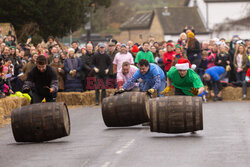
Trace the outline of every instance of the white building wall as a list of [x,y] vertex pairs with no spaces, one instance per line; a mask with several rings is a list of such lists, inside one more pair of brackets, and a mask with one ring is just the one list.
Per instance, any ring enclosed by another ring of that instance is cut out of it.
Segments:
[[235,35],[240,35],[238,36],[242,39],[250,39],[250,30],[246,28],[244,29],[239,29],[241,30],[235,29],[233,29],[229,31],[224,31],[220,33],[215,32],[211,35],[214,37],[218,38],[222,38],[222,37],[226,39],[231,40],[234,34]]
[[250,9],[250,3],[248,2],[236,2],[232,3],[226,2],[228,3],[208,3],[208,24],[210,29],[213,29],[216,24],[223,23],[228,17],[228,19],[237,20],[242,18],[246,16]]
[[[218,24],[223,23],[226,19],[227,18],[235,20],[241,19],[247,15],[250,9],[250,2],[223,2],[209,3],[205,3],[204,0],[196,0],[196,3],[197,7],[198,6],[200,14],[202,15],[201,18],[204,18],[205,22],[205,25],[208,26],[209,29],[213,29],[216,24]],[[188,5],[189,7],[193,7],[195,4],[194,2],[195,0],[190,0],[189,4]],[[207,14],[207,10],[208,8],[208,12]]]

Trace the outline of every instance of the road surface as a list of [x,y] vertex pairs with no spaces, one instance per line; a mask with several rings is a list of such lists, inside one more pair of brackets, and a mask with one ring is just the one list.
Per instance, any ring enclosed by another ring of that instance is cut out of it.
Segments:
[[150,132],[148,127],[139,126],[124,128],[106,128],[103,122],[100,107],[83,107],[70,109],[71,125],[71,134],[67,137],[48,142],[40,143],[16,143],[13,137],[10,125],[0,129],[0,167],[84,167],[180,167],[249,167],[250,163],[250,102],[218,102],[216,103],[208,103],[203,105],[204,130],[194,135],[188,133],[175,135],[171,134],[155,133]]

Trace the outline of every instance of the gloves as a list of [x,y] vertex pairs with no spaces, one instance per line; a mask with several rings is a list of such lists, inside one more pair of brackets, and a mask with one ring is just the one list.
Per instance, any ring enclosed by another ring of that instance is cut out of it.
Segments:
[[229,64],[228,66],[227,64],[226,69],[227,72],[231,70],[231,68]]
[[147,93],[149,96],[152,96],[155,91],[156,90],[152,88],[148,90]]
[[195,96],[197,96],[199,92],[200,91],[196,88],[190,88],[192,89],[188,91],[193,94]]
[[75,77],[76,73],[76,70],[72,70],[72,75],[71,73],[72,77]]
[[169,92],[170,90],[170,86],[167,86],[161,93],[161,94],[165,94]]
[[114,95],[120,94],[125,92],[126,91],[122,88],[120,89],[115,91]]
[[29,88],[25,88],[22,92],[23,93],[29,93],[30,91],[30,89]]
[[99,71],[99,69],[95,67],[94,66],[94,70],[97,74]]
[[110,69],[106,69],[105,72],[105,74],[108,74],[109,70]]

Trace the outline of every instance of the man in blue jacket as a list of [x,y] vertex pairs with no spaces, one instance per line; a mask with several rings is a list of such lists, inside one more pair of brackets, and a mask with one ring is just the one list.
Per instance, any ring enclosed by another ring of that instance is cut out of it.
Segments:
[[219,66],[215,66],[206,70],[204,75],[203,76],[204,80],[207,81],[210,90],[214,89],[214,93],[211,93],[211,96],[214,97],[214,101],[220,100],[221,102],[222,98],[222,85],[220,81],[226,76],[226,72],[224,68],[225,67]]
[[140,82],[139,87],[141,92],[146,92],[150,95],[157,91],[158,98],[159,97],[164,95],[159,94],[164,90],[166,83],[166,79],[163,70],[158,66],[156,64],[150,63],[145,59],[141,59],[139,62],[139,68],[131,78],[123,85],[122,89],[119,90],[115,93],[117,94],[122,93],[130,88],[131,85],[139,79],[142,79],[142,82]]

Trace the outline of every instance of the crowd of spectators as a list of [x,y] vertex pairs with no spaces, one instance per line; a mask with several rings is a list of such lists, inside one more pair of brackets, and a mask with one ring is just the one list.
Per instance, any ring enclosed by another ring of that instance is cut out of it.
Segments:
[[[129,41],[122,43],[113,39],[108,42],[100,43],[95,47],[91,41],[80,48],[78,42],[72,42],[70,47],[63,45],[57,38],[49,37],[46,42],[43,41],[37,45],[33,45],[31,36],[28,38],[26,43],[18,43],[15,37],[11,35],[5,36],[0,35],[0,96],[4,97],[17,91],[22,91],[22,86],[27,77],[28,73],[36,66],[36,60],[39,55],[43,55],[47,58],[48,64],[52,66],[57,73],[59,81],[59,91],[72,92],[81,92],[93,89],[96,89],[96,98],[99,98],[99,89],[102,89],[102,98],[106,97],[106,88],[119,88],[136,70],[136,66],[141,59],[145,59],[150,63],[154,63],[164,70],[165,76],[169,69],[181,58],[187,58],[192,65],[192,69],[198,73],[205,85],[207,85],[211,91],[211,95],[215,96],[213,92],[217,90],[221,91],[221,84],[225,86],[230,85],[243,87],[243,99],[246,99],[246,89],[250,84],[250,43],[248,39],[243,40],[238,36],[234,35],[232,39],[217,38],[209,39],[206,41],[197,41],[194,29],[186,29],[180,35],[179,39],[166,41],[156,41],[152,38],[148,41],[141,43],[136,43]],[[205,71],[215,66],[222,66],[225,70],[222,77],[217,77],[207,80],[203,78]]]

